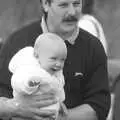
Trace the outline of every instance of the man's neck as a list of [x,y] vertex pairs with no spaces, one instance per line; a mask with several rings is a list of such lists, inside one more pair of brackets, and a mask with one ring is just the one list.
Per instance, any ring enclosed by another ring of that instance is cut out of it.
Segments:
[[57,34],[65,40],[66,40],[71,37],[74,32],[74,30],[67,32],[63,31],[65,32],[62,31],[58,32],[60,31],[55,31],[56,35]]

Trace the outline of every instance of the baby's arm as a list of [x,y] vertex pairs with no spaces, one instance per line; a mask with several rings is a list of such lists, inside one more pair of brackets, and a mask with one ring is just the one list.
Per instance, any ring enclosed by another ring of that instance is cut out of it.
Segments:
[[33,48],[29,46],[27,47],[26,47],[22,49],[19,50],[12,58],[9,63],[8,69],[9,67],[10,72],[14,73],[18,68],[25,65],[29,65],[34,64],[34,61],[36,63],[33,57]]
[[35,92],[38,87],[40,83],[40,77],[39,80],[37,76],[33,76],[35,75],[32,73],[31,67],[25,66],[20,67],[22,68],[17,69],[15,73],[13,75],[11,79],[11,84],[13,88],[13,90],[20,94],[31,94]]
[[12,85],[14,89],[18,90],[18,92],[25,92],[29,94],[31,94],[37,91],[35,90],[38,89],[39,89],[39,94],[41,94],[49,91],[55,88],[52,86],[51,85],[52,77],[42,69],[38,67],[34,66],[21,66],[23,67],[19,67],[19,69],[17,69],[13,76],[11,82],[12,80]]

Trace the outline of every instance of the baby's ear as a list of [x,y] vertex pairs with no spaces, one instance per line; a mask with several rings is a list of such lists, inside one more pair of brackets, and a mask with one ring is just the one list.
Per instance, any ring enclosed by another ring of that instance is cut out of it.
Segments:
[[37,52],[35,50],[34,52],[34,57],[38,59],[39,57]]

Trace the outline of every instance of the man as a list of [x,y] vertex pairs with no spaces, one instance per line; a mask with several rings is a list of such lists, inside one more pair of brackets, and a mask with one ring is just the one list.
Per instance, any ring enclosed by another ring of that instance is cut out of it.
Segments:
[[[110,96],[108,84],[107,67],[107,60],[106,55],[104,49],[98,39],[81,29],[77,28],[77,23],[80,17],[81,13],[82,4],[82,0],[44,0],[40,1],[43,8],[44,12],[41,23],[38,21],[29,25],[17,32],[10,36],[6,43],[2,49],[0,55],[1,59],[0,68],[0,76],[1,96],[12,97],[12,90],[10,84],[10,79],[11,75],[8,71],[8,64],[11,58],[17,51],[25,46],[32,45],[33,47],[35,38],[40,34],[44,32],[52,32],[57,34],[65,40],[68,50],[68,54],[64,69],[65,81],[65,90],[66,98],[64,104],[65,104],[64,109],[66,105],[67,111],[66,115],[63,116],[59,119],[79,120],[105,120],[110,106]],[[5,116],[5,114],[12,116],[17,116],[25,118],[29,118],[36,120],[41,120],[47,119],[53,115],[54,111],[48,111],[46,112],[39,109],[43,106],[55,103],[54,96],[48,95],[41,96],[36,96],[35,103],[24,105],[19,103],[13,99],[1,98],[0,101],[0,116]],[[4,103],[5,106],[4,109],[1,109]],[[8,110],[9,107],[9,112]]]

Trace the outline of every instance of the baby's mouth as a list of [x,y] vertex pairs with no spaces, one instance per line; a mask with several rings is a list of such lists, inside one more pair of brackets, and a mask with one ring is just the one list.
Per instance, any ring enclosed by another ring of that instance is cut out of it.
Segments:
[[54,72],[56,72],[60,70],[59,68],[52,68],[51,70]]
[[52,71],[56,72],[58,70],[55,68],[51,68]]

